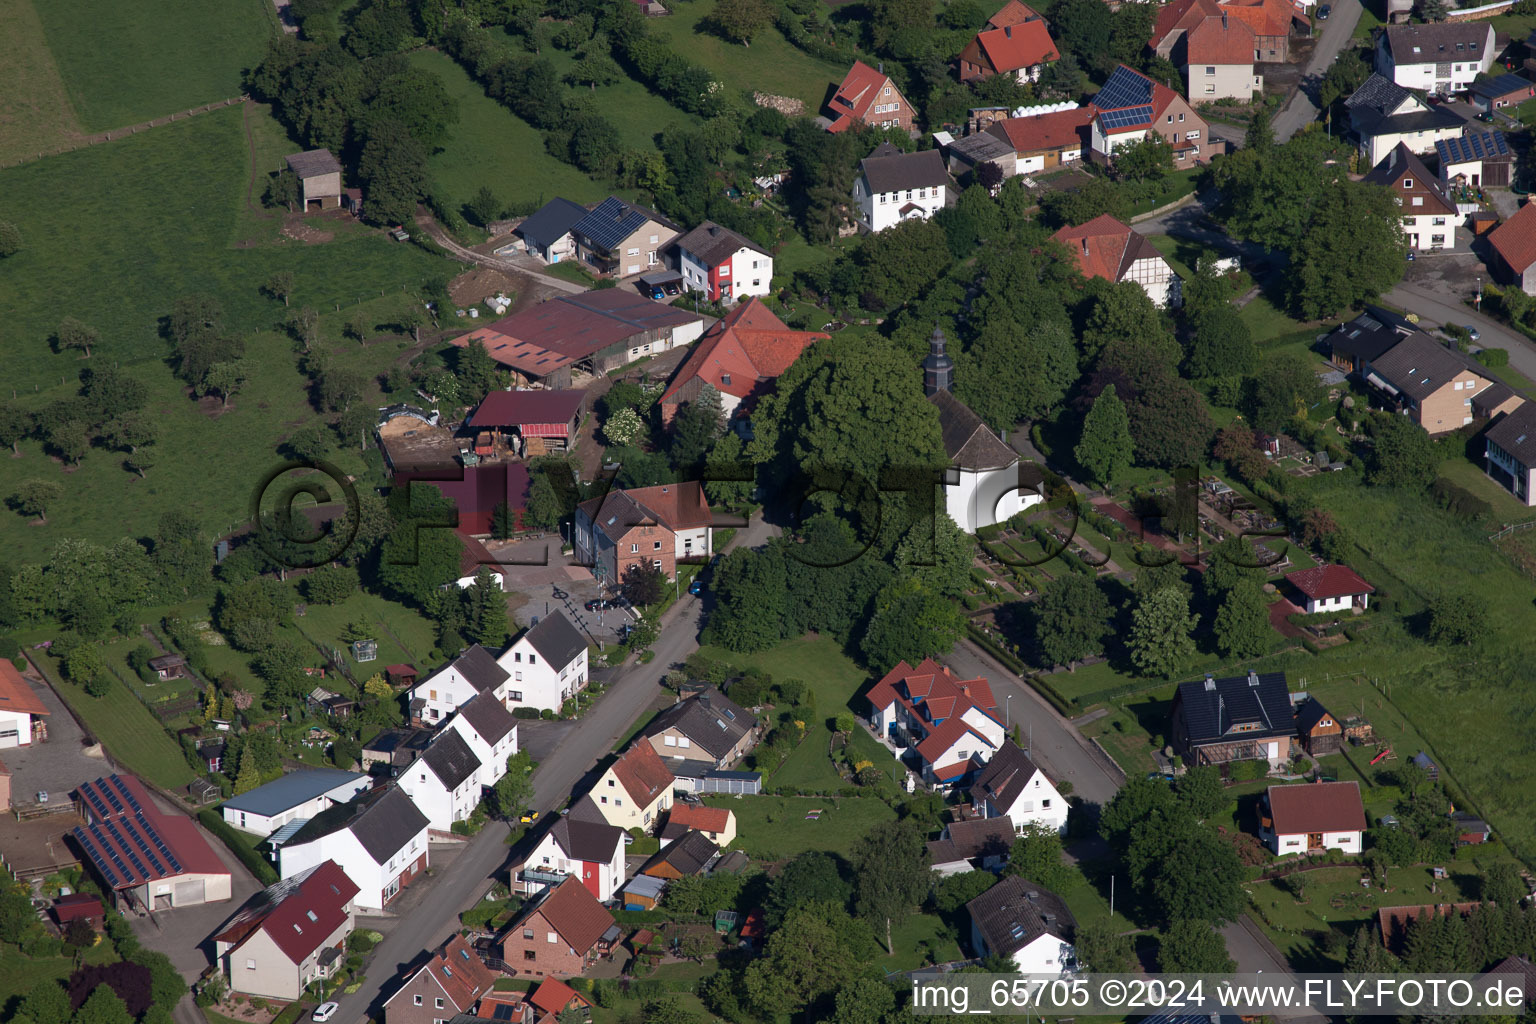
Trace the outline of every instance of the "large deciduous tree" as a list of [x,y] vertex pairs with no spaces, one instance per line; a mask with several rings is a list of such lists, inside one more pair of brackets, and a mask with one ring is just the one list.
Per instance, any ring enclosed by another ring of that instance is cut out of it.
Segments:
[[1197,620],[1189,611],[1187,597],[1176,588],[1166,587],[1155,591],[1143,598],[1132,613],[1132,624],[1127,644],[1133,664],[1144,674],[1171,677],[1187,664],[1196,652],[1191,634]]
[[1048,665],[1065,665],[1072,671],[1078,662],[1103,651],[1103,644],[1111,629],[1112,612],[1107,598],[1096,582],[1076,573],[1066,573],[1049,582],[1043,589],[1035,608],[1035,636],[1040,650]]
[[923,836],[911,822],[891,822],[875,826],[860,839],[853,852],[855,879],[855,908],[859,915],[884,930],[886,951],[894,952],[891,937],[893,925],[902,920],[922,902],[933,884],[933,874]]
[[1130,466],[1132,447],[1128,416],[1125,406],[1117,395],[1115,386],[1111,384],[1099,394],[1083,421],[1082,434],[1073,454],[1077,461],[1099,485],[1107,487]]

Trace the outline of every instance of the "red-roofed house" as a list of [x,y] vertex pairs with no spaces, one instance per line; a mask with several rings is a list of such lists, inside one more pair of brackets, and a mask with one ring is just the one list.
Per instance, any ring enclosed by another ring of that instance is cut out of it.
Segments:
[[1175,52],[1182,43],[1186,33],[1209,16],[1219,16],[1221,10],[1215,0],[1174,0],[1156,9],[1152,35],[1147,46],[1158,56],[1176,63]]
[[50,713],[39,697],[9,659],[0,659],[0,748],[29,745],[46,733],[46,725],[42,719]]
[[332,859],[327,861],[267,888],[257,895],[213,937],[217,962],[225,974],[231,991],[258,997],[286,1000],[296,1000],[313,980],[327,978],[342,962],[343,941],[355,926],[355,898],[360,889]]
[[737,830],[734,814],[730,809],[683,803],[678,803],[673,806],[662,834],[663,839],[679,838],[689,830],[701,832],[722,849],[728,846],[736,838]]
[[1143,236],[1111,215],[1104,214],[1080,226],[1060,229],[1051,238],[1069,249],[1083,277],[1096,277],[1114,282],[1131,281],[1141,286],[1155,304],[1160,307],[1181,305],[1181,281],[1159,251]]
[[1369,596],[1375,588],[1347,566],[1328,564],[1288,574],[1285,579],[1305,597],[1304,611],[1308,614],[1346,610],[1357,607],[1363,610],[1368,607]]
[[959,58],[959,76],[964,83],[998,74],[1012,74],[1019,82],[1038,81],[1045,65],[1059,59],[1059,52],[1043,20],[1032,10],[1017,0],[1011,0],[964,48]]
[[1260,808],[1260,834],[1276,855],[1309,853],[1320,854],[1328,850],[1337,849],[1347,853],[1360,853],[1366,823],[1358,782],[1349,781],[1270,786]]
[[1186,99],[1172,89],[1122,64],[1118,66],[1089,104],[1095,109],[1089,137],[1091,156],[1102,163],[1110,163],[1115,149],[1144,140],[1150,131],[1164,138],[1173,148],[1175,167],[1182,170],[1208,161],[1210,152],[1223,153],[1225,148],[1212,146],[1208,139],[1208,126]]
[[571,878],[547,890],[541,900],[527,905],[524,913],[504,929],[497,939],[506,973],[516,976],[565,978],[581,974],[589,963],[595,961],[602,947],[611,947],[618,939],[616,920],[576,878]]
[[1283,63],[1289,61],[1289,37],[1294,30],[1307,34],[1310,30],[1310,19],[1292,0],[1227,0],[1219,6],[1229,16],[1244,21],[1254,33],[1254,61],[1261,63]]
[[707,293],[710,301],[732,303],[751,296],[769,295],[773,273],[773,258],[761,246],[736,232],[707,220],[698,227],[684,235],[675,244],[685,289]]
[[812,343],[829,338],[826,333],[790,330],[770,309],[754,298],[738,306],[710,328],[681,364],[659,401],[663,425],[671,425],[682,405],[696,399],[706,384],[720,393],[722,410],[726,417],[748,415],[753,404]]
[[84,920],[91,928],[99,930],[104,926],[105,919],[103,903],[97,896],[87,893],[70,893],[55,900],[52,908],[55,920],[61,930],[66,929],[71,922],[77,919]]
[[930,657],[914,668],[904,660],[877,682],[866,695],[872,710],[870,721],[876,733],[896,746],[898,759],[911,762],[927,782],[948,785],[962,781],[977,765],[985,764],[1004,742],[1004,725],[995,719],[996,703],[986,679],[960,680]]
[[454,935],[385,1002],[384,1024],[441,1024],[460,1013],[471,1013],[482,995],[491,990],[496,977],[460,935]]
[[706,558],[712,553],[711,532],[712,514],[700,481],[688,481],[623,491],[617,490],[578,504],[574,524],[574,545],[578,559],[587,564],[600,565],[606,580],[617,583],[631,566],[648,565],[659,570],[670,580],[675,576],[677,561],[689,558]]
[[1536,203],[1527,202],[1509,218],[1490,233],[1488,240],[1495,257],[1492,269],[1500,280],[1517,286],[1528,295],[1536,295]]
[[907,130],[912,129],[912,108],[898,88],[886,74],[856,60],[828,104],[827,131],[840,134],[859,122],[874,127],[892,127]]
[[548,1019],[553,1020],[573,1004],[582,1009],[591,1009],[591,1002],[558,979],[550,978],[540,983],[538,987],[529,998],[529,1002],[543,1013],[549,1015]]
[[993,124],[986,132],[1007,143],[1015,152],[1015,174],[1035,173],[1081,160],[1086,147],[1087,131],[1095,112],[1090,106],[1073,109],[1004,119]]
[[1223,12],[1203,19],[1186,32],[1181,46],[1175,48],[1175,62],[1184,72],[1187,97],[1193,102],[1208,102],[1224,98],[1247,100],[1263,88],[1263,77],[1254,71],[1255,39],[1253,30],[1243,20]]
[[674,787],[677,781],[650,742],[639,742],[632,745],[597,781],[590,792],[603,818],[610,824],[628,830],[637,827],[649,833],[663,814],[672,806]]
[[513,450],[522,456],[527,454],[527,443],[530,438],[539,438],[546,449],[566,450],[574,446],[587,392],[579,390],[530,390],[508,391],[491,391],[470,416],[468,424],[473,430],[493,432],[510,437]]

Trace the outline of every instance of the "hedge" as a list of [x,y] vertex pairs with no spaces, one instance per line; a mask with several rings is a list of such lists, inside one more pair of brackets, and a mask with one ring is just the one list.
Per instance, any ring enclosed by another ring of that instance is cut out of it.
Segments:
[[1509,354],[1507,350],[1502,348],[1483,348],[1473,357],[1485,367],[1496,368],[1507,366],[1509,362]]
[[230,826],[214,810],[205,808],[198,812],[198,820],[206,829],[217,837],[252,873],[265,886],[274,884],[280,880],[277,872],[269,862],[260,856],[241,839],[239,834]]

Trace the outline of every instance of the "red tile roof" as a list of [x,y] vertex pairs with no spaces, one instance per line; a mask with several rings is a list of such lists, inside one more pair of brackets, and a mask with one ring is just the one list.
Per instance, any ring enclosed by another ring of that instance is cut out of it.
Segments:
[[915,668],[903,661],[876,683],[866,695],[872,706],[882,710],[898,702],[915,718],[927,724],[928,735],[917,745],[917,752],[931,765],[934,758],[945,754],[955,742],[969,732],[985,743],[985,738],[963,720],[963,714],[974,708],[995,718],[995,699],[985,678],[960,681],[930,657]]
[[669,813],[668,824],[679,824],[694,830],[718,834],[727,831],[733,814],[729,809],[703,806],[696,806],[684,803],[675,804]]
[[[147,788],[134,776],[118,774],[81,785],[77,790],[77,799],[91,824],[75,828],[71,834],[104,876],[110,871],[114,890],[143,885],[146,881],[167,879],[186,874],[227,875],[231,873],[189,817],[163,811],[151,797]],[[146,858],[139,849],[138,840],[156,850],[156,855]],[[156,842],[163,844],[174,864],[161,855]]]
[[845,131],[854,124],[867,120],[867,114],[889,81],[889,77],[860,61],[855,61],[833,96],[828,108],[832,113],[831,124],[828,130],[835,133]]
[[93,895],[85,893],[73,893],[57,898],[53,907],[55,918],[61,926],[77,918],[85,919],[89,921],[99,921],[103,919],[104,909],[100,899]]
[[614,774],[636,806],[646,809],[676,783],[676,778],[668,769],[653,745],[648,742],[637,742],[613,766]]
[[1269,786],[1268,798],[1274,831],[1278,836],[1321,832],[1325,833],[1363,831],[1366,825],[1358,783],[1350,781]]
[[678,369],[660,400],[662,405],[674,405],[693,398],[698,385],[684,393],[683,389],[694,382],[706,383],[723,393],[745,400],[755,397],[794,363],[810,344],[830,337],[825,333],[790,330],[768,307],[753,296],[739,305],[709,329],[695,345]]
[[1400,953],[1402,940],[1406,933],[1407,922],[1411,919],[1418,919],[1430,916],[1448,916],[1452,911],[1464,915],[1468,914],[1480,904],[1466,901],[1466,903],[1401,906],[1382,908],[1378,910],[1378,920],[1383,944],[1391,951]]
[[1308,597],[1316,600],[1353,595],[1375,593],[1375,588],[1347,566],[1329,564],[1288,574],[1285,579]]
[[50,713],[39,697],[8,658],[0,658],[0,711],[5,711],[35,715],[46,715]]
[[1083,143],[1083,130],[1091,121],[1095,112],[1093,107],[1082,107],[1074,109],[1038,115],[1004,119],[995,124],[987,131],[1006,140],[1019,155],[1042,151],[1059,151],[1081,147]]
[[1017,0],[1009,0],[1002,8],[988,20],[987,25],[991,28],[1001,28],[1012,25],[1038,20],[1040,16],[1031,8]]
[[1256,36],[1289,36],[1293,22],[1300,17],[1294,4],[1288,0],[1228,0],[1221,4],[1221,10],[1246,23]]
[[[674,532],[711,525],[713,517],[701,483],[696,480],[611,492],[601,497],[588,500],[577,506],[615,541],[631,527],[652,521]],[[615,526],[610,530],[608,519],[615,519]]]
[[589,1002],[562,981],[552,978],[545,978],[528,1000],[536,1007],[548,1014],[559,1014],[574,1000],[578,1000],[584,1006],[590,1006]]
[[1059,59],[1059,52],[1044,22],[1039,19],[985,31],[978,34],[977,40],[995,71],[1002,73],[1009,73]]
[[482,994],[492,988],[495,977],[461,935],[451,937],[422,970],[430,974],[460,1012],[469,1012]]
[[583,885],[580,879],[573,876],[566,879],[533,908],[551,924],[571,948],[582,954],[589,951],[608,928],[614,924],[614,918]]
[[1536,203],[1527,202],[1513,215],[1489,234],[1489,243],[1500,255],[1513,272],[1521,274],[1536,261]]
[[1133,241],[1134,231],[1127,225],[1108,214],[1103,214],[1082,225],[1060,229],[1051,238],[1070,248],[1083,277],[1096,277],[1112,281],[1119,281],[1126,250]]
[[360,892],[359,888],[334,861],[328,859],[306,873],[276,883],[254,897],[215,939],[238,947],[256,931],[264,931],[292,963],[299,964],[317,951],[347,920],[346,906]]
[[[926,762],[933,764],[936,758],[944,755],[957,742],[969,735],[975,737],[990,748],[990,743],[959,716],[945,718],[918,744],[916,749]],[[935,767],[935,772],[941,778],[948,778]]]
[[1246,65],[1252,67],[1254,55],[1254,31],[1240,19],[1217,15],[1205,18],[1189,31],[1186,39],[1187,59],[1190,64],[1224,65]]
[[532,377],[543,377],[647,331],[678,327],[698,321],[695,314],[652,300],[629,289],[614,288],[556,297],[512,314],[453,341],[454,346],[465,347],[472,341],[480,341],[494,360]]
[[1220,9],[1214,0],[1174,0],[1158,9],[1155,17],[1152,36],[1148,44],[1149,48],[1156,50],[1170,34],[1176,31],[1188,31],[1207,16],[1219,15]]

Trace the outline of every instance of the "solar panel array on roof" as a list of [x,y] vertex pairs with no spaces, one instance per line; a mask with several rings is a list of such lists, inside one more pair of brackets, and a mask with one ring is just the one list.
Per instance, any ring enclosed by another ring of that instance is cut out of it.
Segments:
[[1456,163],[1499,157],[1506,157],[1512,155],[1506,137],[1502,132],[1477,132],[1466,136],[1441,140],[1437,141],[1436,146],[1442,161]]
[[573,230],[589,239],[594,245],[604,248],[612,248],[635,231],[645,222],[646,217],[616,198],[610,196],[577,224]]
[[1144,124],[1150,124],[1152,119],[1152,107],[1148,105],[1103,111],[1100,116],[1106,129],[1113,130],[1130,126]]
[[1122,66],[1116,70],[1091,102],[1102,110],[1150,104],[1152,97],[1152,84],[1149,80]]

